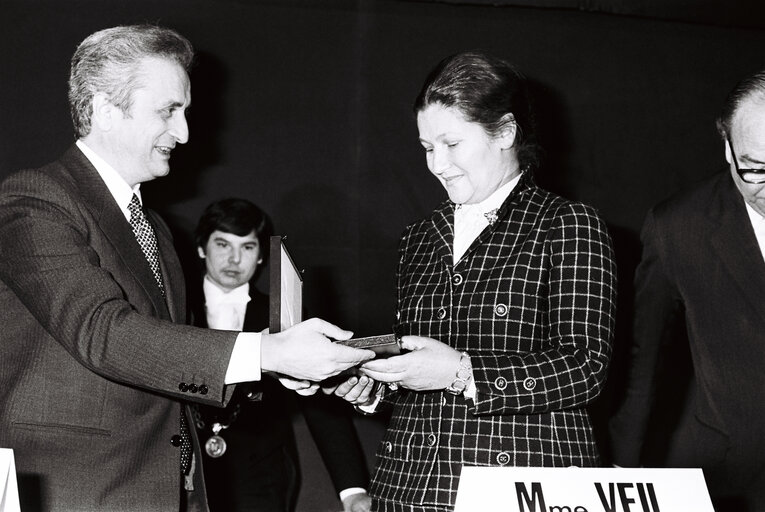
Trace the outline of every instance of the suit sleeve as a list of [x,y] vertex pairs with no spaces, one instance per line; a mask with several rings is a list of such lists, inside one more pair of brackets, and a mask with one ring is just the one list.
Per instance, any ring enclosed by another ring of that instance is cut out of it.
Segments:
[[630,364],[625,397],[618,411],[609,423],[611,451],[614,463],[625,467],[638,466],[655,394],[657,370],[660,362],[660,352],[679,317],[682,308],[671,273],[667,271],[663,237],[653,209],[648,214],[641,233],[643,247],[641,260],[635,275],[635,306],[630,353]]
[[338,400],[318,394],[310,397],[303,397],[300,401],[302,411],[309,429],[332,481],[337,493],[352,487],[359,487],[368,489],[368,471],[365,459],[358,435],[350,416],[347,412],[347,404]]
[[[17,174],[4,182],[0,199],[0,277],[53,339],[60,343],[79,364],[108,379],[175,397],[219,404],[225,400],[224,378],[236,333],[218,332],[179,325],[158,319],[140,284],[125,267],[119,248],[114,247],[69,188],[40,172]],[[209,389],[207,395],[183,393],[177,388],[182,381],[204,383]]]
[[[616,274],[611,242],[605,224],[591,208],[578,204],[569,203],[555,216],[544,243],[544,251],[549,256],[547,290],[548,312],[546,316],[548,325],[540,327],[549,333],[542,350],[525,353],[515,353],[504,351],[470,351],[477,391],[474,413],[480,415],[516,413],[533,414],[582,407],[598,395],[604,383],[612,350],[616,297]],[[507,386],[497,386],[501,380]]]

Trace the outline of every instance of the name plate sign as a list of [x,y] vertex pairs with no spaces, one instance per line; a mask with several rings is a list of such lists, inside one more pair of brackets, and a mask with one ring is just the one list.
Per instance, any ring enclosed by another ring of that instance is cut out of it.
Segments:
[[455,512],[491,511],[496,512],[714,512],[702,470],[695,468],[521,468],[495,467],[463,467],[457,494]]
[[0,512],[18,512],[20,509],[20,504],[17,483],[15,466],[13,453],[12,449],[0,448]]

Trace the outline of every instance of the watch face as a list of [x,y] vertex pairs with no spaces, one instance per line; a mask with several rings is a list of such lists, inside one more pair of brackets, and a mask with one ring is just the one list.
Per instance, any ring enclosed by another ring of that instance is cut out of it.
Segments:
[[466,387],[466,383],[462,380],[456,380],[445,390],[450,393],[457,395],[461,394],[465,391]]

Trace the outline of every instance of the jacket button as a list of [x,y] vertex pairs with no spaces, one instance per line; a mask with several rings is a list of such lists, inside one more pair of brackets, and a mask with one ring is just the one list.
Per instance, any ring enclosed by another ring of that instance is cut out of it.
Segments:
[[447,313],[445,308],[439,308],[437,312],[437,317],[439,320],[443,320],[446,317]]
[[189,387],[185,382],[181,382],[178,387],[180,391],[185,393],[186,392],[188,391]]
[[390,454],[392,451],[392,443],[390,442],[385,442],[384,445],[384,449],[385,453]]
[[209,389],[206,385],[203,384],[199,386],[199,392],[200,394],[205,395],[208,393]]
[[452,278],[452,281],[453,285],[457,286],[463,283],[463,278],[461,274],[454,274]]
[[501,317],[502,317],[506,316],[508,312],[508,308],[507,305],[500,303],[495,306],[495,315]]
[[197,385],[192,383],[188,386],[189,392],[193,393],[197,393],[198,389],[198,387]]
[[523,386],[526,390],[531,391],[535,389],[536,385],[536,380],[533,378],[529,377],[524,380],[523,385]]
[[506,452],[503,451],[498,454],[497,455],[496,460],[498,464],[502,466],[506,466],[510,461],[510,455]]
[[506,379],[502,377],[498,377],[494,382],[494,386],[499,390],[503,390],[507,388],[507,384],[508,384]]
[[171,437],[170,442],[172,446],[177,447],[181,446],[181,436],[176,434]]
[[436,439],[437,441],[435,434],[432,433],[427,436],[427,441],[428,446],[434,446],[436,443]]

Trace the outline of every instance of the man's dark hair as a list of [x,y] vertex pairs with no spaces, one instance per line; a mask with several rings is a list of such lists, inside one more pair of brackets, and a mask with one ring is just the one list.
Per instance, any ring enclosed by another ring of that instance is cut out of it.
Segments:
[[761,70],[741,80],[730,92],[727,96],[720,114],[716,122],[717,128],[719,133],[723,139],[730,135],[731,125],[735,115],[742,103],[751,98],[758,96],[761,101],[765,102],[765,70]]
[[205,248],[211,234],[216,230],[240,236],[246,236],[254,231],[260,245],[262,257],[266,258],[269,239],[272,232],[270,220],[266,214],[258,207],[248,200],[239,198],[227,198],[209,204],[202,213],[194,233],[196,246]]

